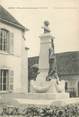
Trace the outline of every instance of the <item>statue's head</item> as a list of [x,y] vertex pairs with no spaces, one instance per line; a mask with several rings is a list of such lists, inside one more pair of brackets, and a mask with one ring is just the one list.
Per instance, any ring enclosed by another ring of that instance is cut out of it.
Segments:
[[44,21],[44,26],[42,28],[44,29],[44,33],[49,33],[50,31],[50,30],[48,26],[49,26],[49,22],[48,21]]
[[47,26],[50,24],[49,21],[44,21],[44,25]]

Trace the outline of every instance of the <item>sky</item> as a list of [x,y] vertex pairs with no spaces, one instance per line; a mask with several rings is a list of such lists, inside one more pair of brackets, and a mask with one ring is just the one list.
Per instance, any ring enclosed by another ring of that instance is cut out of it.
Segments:
[[52,33],[52,34],[55,38],[54,40],[55,48],[55,52],[57,53],[64,52],[75,51],[79,51],[79,1],[77,0],[41,0],[0,0],[0,4],[10,12],[20,23],[29,29],[29,31],[25,33],[26,42],[26,46],[29,48],[28,55],[29,56],[38,56],[40,51],[40,39],[39,37],[43,31],[41,28],[43,26],[43,22],[46,20],[48,20],[50,23],[50,29]]

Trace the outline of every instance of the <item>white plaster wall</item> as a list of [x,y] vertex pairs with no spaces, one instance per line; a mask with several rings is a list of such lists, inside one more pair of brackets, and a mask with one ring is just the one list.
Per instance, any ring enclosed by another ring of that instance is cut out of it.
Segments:
[[[27,62],[27,51],[25,52],[24,46],[24,42],[23,35],[22,31],[18,29],[8,25],[0,22],[0,28],[4,28],[8,30],[13,33],[14,33],[14,50],[13,55],[2,53],[0,51],[0,66],[4,66],[3,65],[8,67],[10,69],[14,71],[14,83],[13,81],[14,87],[13,92],[25,92],[27,91],[26,87],[27,88],[25,84],[27,83],[27,76],[28,78],[27,73],[27,69],[28,65]],[[26,61],[26,63],[23,63],[23,61],[25,62]],[[22,80],[26,80],[25,82]],[[25,61],[24,59],[25,59],[26,59]],[[25,65],[26,67],[24,67]]]
[[21,70],[22,72],[21,77],[22,77],[21,81],[22,85],[22,89],[23,91],[21,92],[28,92],[28,49],[25,49],[25,41],[22,41],[22,45],[21,54],[22,58],[21,59],[21,67],[22,65]]

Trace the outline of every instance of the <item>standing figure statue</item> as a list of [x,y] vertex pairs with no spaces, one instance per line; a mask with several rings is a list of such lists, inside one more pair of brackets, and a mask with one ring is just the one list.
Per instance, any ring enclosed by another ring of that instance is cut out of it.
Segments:
[[56,59],[56,57],[54,51],[54,46],[53,39],[51,39],[51,48],[49,48],[49,68],[48,77],[47,75],[46,80],[48,80],[48,81],[52,79],[59,79],[57,72]]
[[56,60],[56,56],[55,56],[53,48],[49,48],[49,69],[48,76],[46,78],[47,81],[50,81],[52,79],[56,79],[56,83],[59,84],[59,78],[57,72]]
[[55,75],[56,71],[57,73],[56,66],[56,60],[53,48],[49,48],[49,70],[48,75],[46,79],[46,80],[50,80],[54,78],[56,78]]

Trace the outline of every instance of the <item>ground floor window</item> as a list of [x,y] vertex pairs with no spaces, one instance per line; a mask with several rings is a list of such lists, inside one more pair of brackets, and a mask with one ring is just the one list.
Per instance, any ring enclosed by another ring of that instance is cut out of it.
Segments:
[[4,69],[0,69],[0,91],[12,91],[13,89],[13,80],[14,72],[12,70]]
[[9,78],[8,70],[4,69],[0,69],[0,91],[6,91],[8,87],[7,88],[8,84],[8,80],[9,82],[8,76]]

